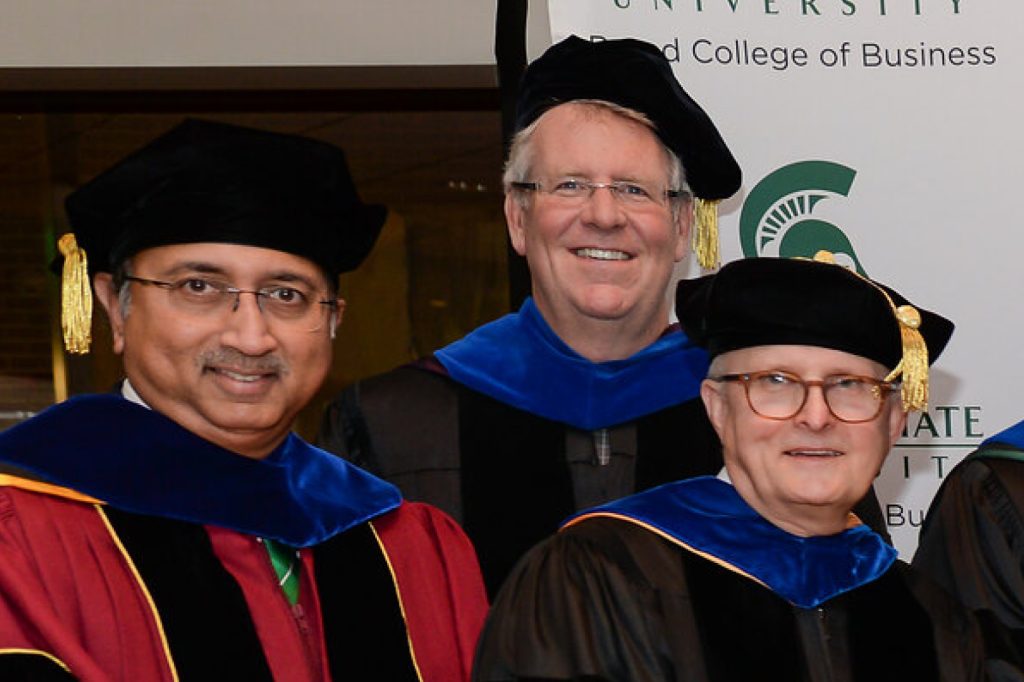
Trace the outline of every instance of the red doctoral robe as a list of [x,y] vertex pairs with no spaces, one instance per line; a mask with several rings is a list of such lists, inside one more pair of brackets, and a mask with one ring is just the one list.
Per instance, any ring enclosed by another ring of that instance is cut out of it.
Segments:
[[300,600],[292,607],[280,589],[265,549],[257,537],[232,530],[125,512],[66,489],[0,474],[0,679],[130,680],[136,682],[206,679],[338,680],[357,679],[448,681],[468,679],[476,640],[487,606],[472,547],[455,523],[432,507],[411,502],[301,551]]

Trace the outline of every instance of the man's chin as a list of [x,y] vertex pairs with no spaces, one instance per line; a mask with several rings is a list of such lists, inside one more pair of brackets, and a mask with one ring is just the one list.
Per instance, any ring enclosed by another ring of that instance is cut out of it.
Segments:
[[279,443],[289,431],[292,417],[273,405],[262,403],[247,403],[224,401],[215,401],[210,404],[203,404],[194,409],[157,409],[186,429],[200,437],[230,450],[244,454],[259,451],[265,454]]
[[203,413],[204,420],[212,427],[220,431],[239,434],[257,434],[263,432],[278,430],[285,417],[281,411],[268,405],[259,403],[229,403]]
[[611,321],[620,320],[628,316],[635,308],[635,303],[620,288],[603,285],[599,287],[591,287],[578,298],[576,308],[579,313],[591,319]]

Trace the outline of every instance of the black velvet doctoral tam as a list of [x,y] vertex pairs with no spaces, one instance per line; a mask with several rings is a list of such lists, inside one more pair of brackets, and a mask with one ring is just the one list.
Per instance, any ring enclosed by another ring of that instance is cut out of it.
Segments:
[[113,270],[126,258],[147,248],[176,244],[215,242],[262,247],[298,255],[318,264],[330,278],[356,267],[369,253],[385,220],[386,208],[361,203],[342,151],[333,145],[308,138],[189,118],[67,196],[66,211],[78,244],[88,255],[90,273]]

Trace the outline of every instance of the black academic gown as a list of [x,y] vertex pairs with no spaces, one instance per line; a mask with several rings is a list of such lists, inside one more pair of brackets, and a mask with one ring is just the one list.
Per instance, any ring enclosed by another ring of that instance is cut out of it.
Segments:
[[[319,443],[397,485],[408,499],[431,502],[459,520],[476,547],[489,591],[492,595],[515,563],[529,548],[556,530],[561,521],[578,509],[676,479],[718,472],[722,465],[719,445],[699,400],[691,400],[612,429],[613,441],[624,431],[632,432],[636,458],[616,457],[608,466],[604,490],[589,493],[593,498],[578,502],[573,473],[565,451],[572,427],[515,408],[467,388],[427,364],[400,368],[349,387],[327,408]],[[578,465],[598,478],[606,472],[597,461]],[[687,434],[686,454],[682,455],[681,434]],[[575,430],[579,438],[590,436]],[[622,475],[623,467],[633,470]]]
[[989,440],[950,472],[933,500],[921,530],[918,548],[913,560],[914,567],[926,573],[975,612],[985,631],[991,656],[1024,659],[1024,426],[1023,422]]
[[[424,361],[349,386],[327,409],[318,443],[397,485],[406,498],[435,504],[458,520],[476,546],[488,591],[493,595],[517,560],[533,545],[554,532],[571,513],[668,482],[717,473],[722,469],[721,447],[699,399],[699,387],[707,372],[708,356],[675,326],[629,358],[594,364],[574,351],[548,325],[531,298],[519,311],[482,326]],[[856,510],[871,526],[885,535],[881,512],[872,494],[869,503]]]
[[518,680],[589,680],[719,682],[752,680],[901,682],[930,680],[967,681],[984,679],[982,644],[971,615],[901,562],[894,563],[880,578],[808,609],[797,608],[759,583],[628,521],[593,517],[564,530],[532,551],[510,576],[493,607],[478,649],[473,679],[479,682]]
[[[397,485],[407,499],[428,502],[442,509],[459,521],[476,547],[489,593],[493,596],[509,571],[528,549],[555,531],[566,517],[579,510],[672,481],[719,473],[723,465],[720,444],[698,397],[609,428],[613,456],[609,465],[602,465],[594,454],[573,463],[567,451],[574,440],[591,439],[593,435],[488,397],[454,381],[435,360],[399,368],[349,386],[326,408],[318,444]],[[889,538],[874,490],[854,511],[877,532]]]

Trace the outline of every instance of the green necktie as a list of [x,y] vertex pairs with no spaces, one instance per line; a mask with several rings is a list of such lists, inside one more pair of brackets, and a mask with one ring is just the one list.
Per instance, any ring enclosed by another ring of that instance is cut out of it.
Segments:
[[270,558],[271,563],[278,578],[278,583],[291,606],[298,602],[299,587],[298,564],[298,553],[294,549],[270,539],[262,539]]

